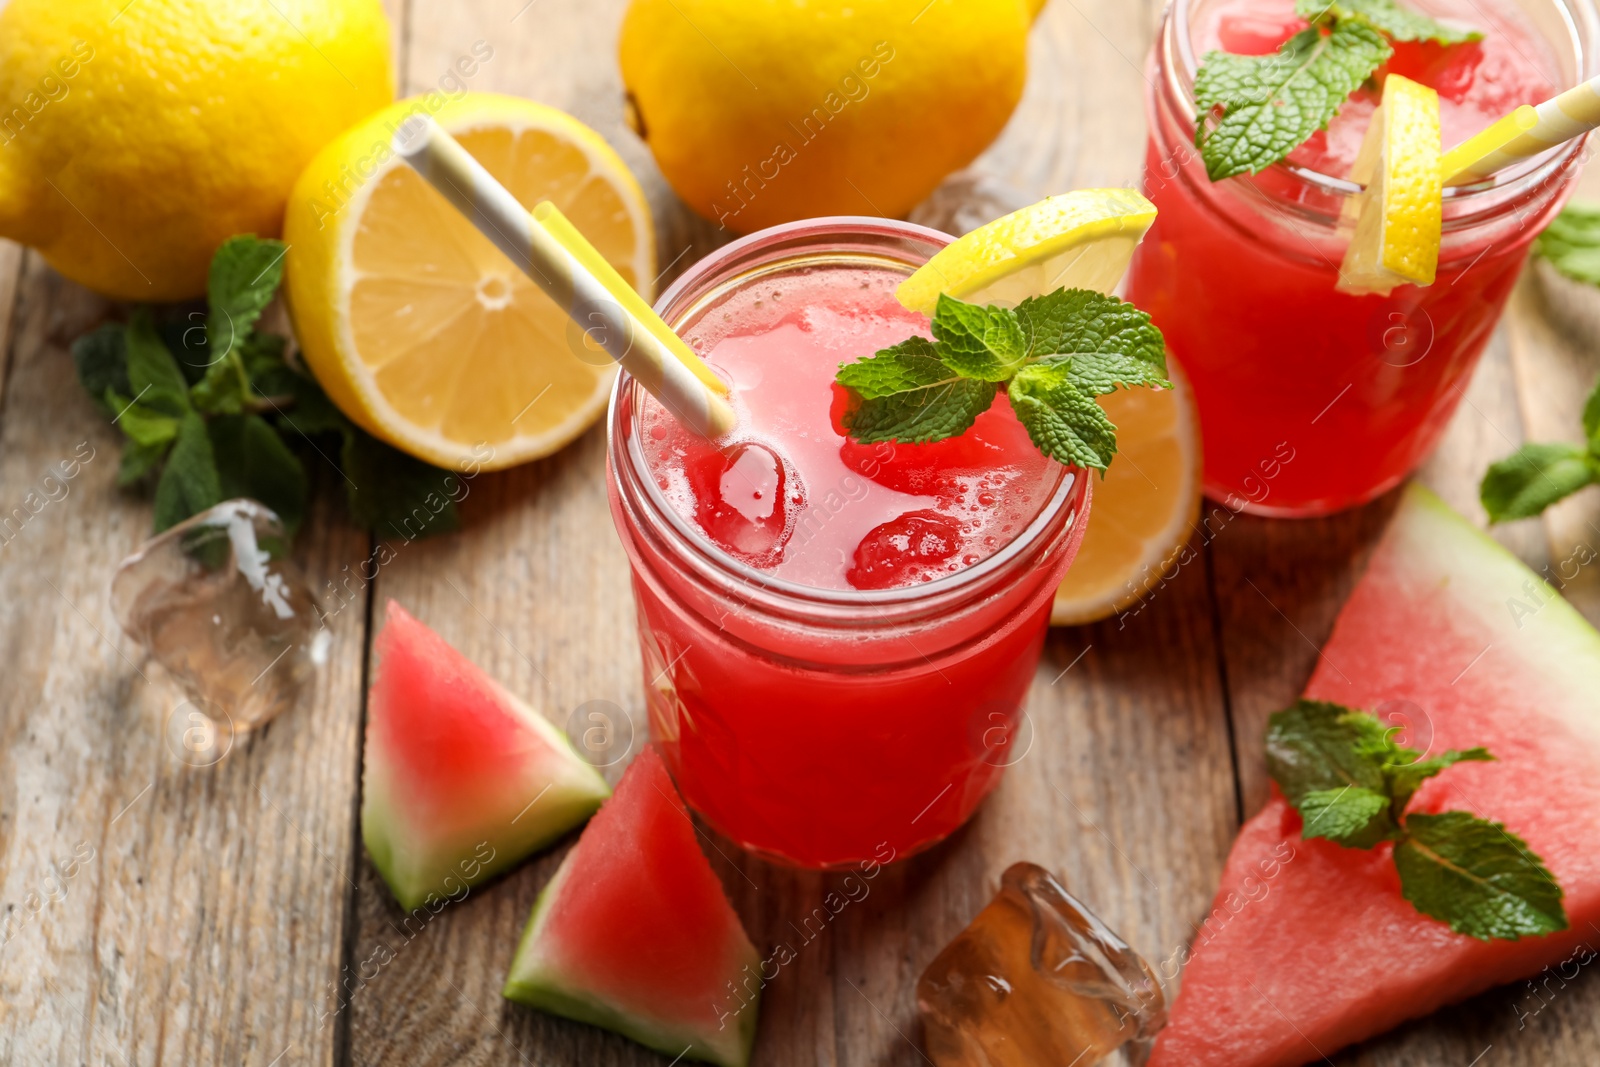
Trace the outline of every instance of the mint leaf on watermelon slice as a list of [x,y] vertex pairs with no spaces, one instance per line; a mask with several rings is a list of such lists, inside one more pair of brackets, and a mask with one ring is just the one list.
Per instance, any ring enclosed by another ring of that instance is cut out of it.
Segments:
[[502,992],[506,998],[558,1015],[613,1030],[671,1057],[736,1067],[748,1065],[754,1039],[763,965],[697,842],[695,827],[654,745],[643,749],[626,771],[614,795],[597,813],[537,899]]
[[1319,790],[1304,794],[1298,807],[1304,822],[1302,834],[1303,838],[1322,837],[1349,848],[1370,848],[1393,835],[1397,829],[1390,815],[1390,798],[1383,793],[1356,786],[1348,786],[1339,789]]
[[1524,841],[1501,825],[1455,810],[1435,815],[1415,814],[1406,818],[1406,838],[1395,847],[1395,862],[1400,874],[1402,894],[1420,911],[1449,924],[1453,931],[1483,940],[1546,935],[1569,928],[1561,888]]
[[459,899],[468,888],[510,868],[563,835],[590,816],[611,792],[598,772],[577,754],[563,733],[392,600],[374,647],[376,666],[369,698],[364,752],[361,827],[366,850],[401,906],[410,911],[441,898]]
[[1389,797],[1380,762],[1363,745],[1371,737],[1348,718],[1350,709],[1337,704],[1303,699],[1270,717],[1266,738],[1266,760],[1269,773],[1291,804],[1299,808],[1308,794],[1352,787]]

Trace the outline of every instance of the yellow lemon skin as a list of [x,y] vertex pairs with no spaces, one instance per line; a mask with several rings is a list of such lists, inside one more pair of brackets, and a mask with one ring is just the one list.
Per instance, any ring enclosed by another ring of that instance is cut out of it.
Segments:
[[278,234],[288,193],[307,162],[346,127],[394,99],[389,27],[379,0],[75,0],[14,0],[0,12],[0,234],[35,247],[62,275],[113,298],[167,301],[202,295],[210,259],[220,241],[235,233]]
[[631,123],[648,144],[667,181],[690,207],[738,234],[805,217],[835,214],[901,216],[930,193],[946,175],[968,164],[1000,133],[1021,97],[1026,74],[1027,31],[1038,3],[1009,0],[632,0],[621,27],[620,59]]

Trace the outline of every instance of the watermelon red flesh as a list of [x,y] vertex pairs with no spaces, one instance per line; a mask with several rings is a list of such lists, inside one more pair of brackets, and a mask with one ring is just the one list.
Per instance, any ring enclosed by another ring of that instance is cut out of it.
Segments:
[[1340,615],[1306,695],[1370,710],[1401,699],[1423,710],[1406,741],[1432,751],[1487,746],[1498,762],[1459,764],[1422,786],[1409,811],[1466,810],[1503,823],[1543,859],[1564,890],[1570,930],[1543,938],[1478,942],[1418,913],[1402,896],[1388,845],[1367,853],[1300,837],[1301,818],[1278,794],[1245,826],[1234,844],[1212,912],[1199,930],[1168,1025],[1154,1051],[1150,1067],[1288,1067],[1314,1061],[1403,1021],[1566,960],[1600,918],[1600,681],[1600,635],[1548,586],[1424,489],[1411,488],[1367,571]]
[[745,1006],[730,990],[759,985],[759,959],[697,842],[694,826],[654,746],[644,749],[627,770],[613,798],[599,810],[536,903],[503,991],[507,998],[619,1032],[668,1055],[738,1067],[748,1063],[758,1008],[753,999]]
[[369,854],[403,907],[414,909],[433,896],[459,896],[464,888],[493,876],[565,833],[592,813],[610,792],[601,775],[579,757],[561,733],[393,601],[388,602],[386,624],[374,644],[377,661],[369,701],[363,777],[362,832]]

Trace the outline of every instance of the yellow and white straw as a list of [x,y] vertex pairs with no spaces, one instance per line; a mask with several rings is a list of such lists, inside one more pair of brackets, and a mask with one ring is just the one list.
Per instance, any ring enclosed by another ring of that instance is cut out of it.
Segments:
[[1524,105],[1478,134],[1447,152],[1442,162],[1445,184],[1464,184],[1481,180],[1517,161],[1540,153],[1568,140],[1600,127],[1600,75],[1535,107]]
[[727,387],[670,328],[550,202],[540,202],[531,213],[447,132],[426,116],[413,116],[396,131],[392,147],[566,312],[568,316],[687,427],[711,439],[733,430],[736,415],[726,400]]

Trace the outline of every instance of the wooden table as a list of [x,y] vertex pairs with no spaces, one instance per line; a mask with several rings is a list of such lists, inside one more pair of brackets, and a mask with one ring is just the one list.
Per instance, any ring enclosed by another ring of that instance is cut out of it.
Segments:
[[[605,506],[600,428],[552,459],[474,482],[461,534],[408,546],[334,621],[335,651],[309,699],[207,771],[180,765],[160,733],[174,695],[113,621],[105,592],[112,568],[150,529],[148,504],[113,487],[118,441],[74,381],[67,344],[117,309],[55,275],[36,256],[0,245],[0,500],[6,512],[83,441],[94,453],[68,491],[0,547],[0,906],[0,1062],[15,1064],[653,1064],[664,1060],[612,1035],[505,1003],[498,992],[530,905],[567,847],[566,842],[420,925],[403,921],[362,850],[357,824],[364,686],[374,613],[392,596],[559,722],[584,701],[608,699],[645,724],[626,564]],[[1236,827],[1267,795],[1259,742],[1266,715],[1299,694],[1338,608],[1393,507],[1390,498],[1354,513],[1312,522],[1231,521],[1134,617],[1051,634],[1029,703],[1037,740],[970,826],[934,852],[889,870],[767,989],[756,1060],[762,1064],[919,1065],[913,989],[920,970],[990,896],[1002,868],[1024,857],[1050,866],[1157,965],[1187,942],[1208,905]],[[725,237],[683,211],[624,122],[613,46],[623,0],[390,0],[402,85],[424,92],[477,40],[494,48],[470,88],[516,93],[566,108],[607,135],[646,183],[657,215],[662,263],[674,274]],[[1160,14],[1156,0],[1052,0],[1033,32],[1029,89],[1012,125],[979,164],[1031,193],[1136,182],[1143,144],[1142,63]],[[1525,438],[1573,438],[1595,362],[1554,326],[1526,278],[1441,448],[1420,477],[1481,522],[1474,486],[1484,467]],[[1590,973],[1537,999],[1523,987],[1498,990],[1336,1057],[1337,1064],[1574,1065],[1600,1062],[1600,982]],[[776,942],[789,919],[818,905],[832,878],[770,869],[726,846],[713,860],[758,947]],[[1600,541],[1600,503],[1592,492],[1534,521],[1495,534],[1536,568]],[[298,551],[315,582],[341,581],[369,555],[369,537],[342,522],[327,469]],[[1566,591],[1592,619],[1600,621],[1600,580],[1591,566]]]

